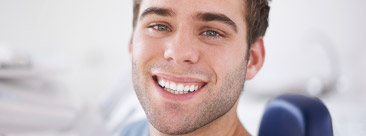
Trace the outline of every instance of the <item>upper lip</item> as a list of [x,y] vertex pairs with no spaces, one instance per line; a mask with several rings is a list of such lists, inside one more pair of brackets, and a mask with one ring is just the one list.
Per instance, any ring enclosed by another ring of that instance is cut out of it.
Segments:
[[189,83],[207,83],[207,80],[202,78],[203,77],[191,76],[179,76],[163,73],[156,73],[152,75],[155,76],[161,77],[168,80],[176,82]]

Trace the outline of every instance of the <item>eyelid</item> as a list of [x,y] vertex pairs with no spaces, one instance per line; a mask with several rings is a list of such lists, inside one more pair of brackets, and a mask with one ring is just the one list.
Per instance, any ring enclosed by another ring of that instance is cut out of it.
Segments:
[[214,31],[214,32],[218,33],[218,35],[224,38],[227,37],[227,34],[223,31],[213,28],[209,27],[204,27],[201,33],[200,34],[200,35],[210,30],[210,31]]
[[173,31],[172,27],[167,23],[165,22],[152,22],[154,23],[149,23],[147,26],[147,28],[153,28],[154,26],[161,25],[167,26],[169,30],[169,32]]

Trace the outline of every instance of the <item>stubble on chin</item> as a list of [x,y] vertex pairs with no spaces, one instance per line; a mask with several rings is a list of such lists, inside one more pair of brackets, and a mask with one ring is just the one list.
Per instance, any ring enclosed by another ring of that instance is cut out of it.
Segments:
[[210,123],[224,115],[234,106],[240,95],[242,91],[244,84],[246,69],[246,62],[236,69],[227,73],[224,78],[222,85],[219,90],[215,90],[214,85],[208,86],[205,91],[211,92],[216,95],[209,95],[215,97],[208,97],[202,100],[202,102],[197,105],[194,113],[180,117],[173,117],[173,119],[166,118],[172,116],[166,116],[169,114],[168,111],[177,111],[183,105],[169,103],[165,103],[162,107],[156,107],[153,100],[149,97],[147,92],[148,90],[148,83],[150,76],[149,70],[154,67],[156,68],[158,66],[147,65],[144,71],[138,68],[137,62],[133,62],[132,69],[133,82],[135,91],[138,98],[149,120],[153,127],[162,133],[173,135],[178,135],[190,133]]

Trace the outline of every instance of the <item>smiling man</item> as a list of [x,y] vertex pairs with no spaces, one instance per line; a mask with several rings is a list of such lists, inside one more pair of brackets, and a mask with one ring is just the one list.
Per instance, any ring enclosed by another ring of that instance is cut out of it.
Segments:
[[239,97],[243,89],[245,80],[252,79],[261,68],[265,57],[263,38],[268,25],[269,6],[267,0],[134,0],[134,29],[129,48],[132,62],[133,80],[134,88],[140,102],[147,116],[148,120],[131,124],[121,135],[226,135],[249,135],[239,120],[236,112]]

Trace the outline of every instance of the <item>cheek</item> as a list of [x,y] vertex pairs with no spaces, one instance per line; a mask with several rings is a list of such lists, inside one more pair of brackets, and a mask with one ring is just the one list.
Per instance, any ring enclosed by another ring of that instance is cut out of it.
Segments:
[[134,61],[136,61],[140,63],[146,63],[150,60],[154,58],[160,56],[158,55],[163,55],[163,46],[158,42],[157,41],[145,36],[141,35],[138,34],[138,33],[134,36],[132,48],[133,48],[133,52],[132,56]]
[[226,75],[236,70],[241,67],[246,55],[246,49],[245,45],[236,44],[231,44],[229,45],[225,45],[220,47],[208,49],[205,53],[204,57],[208,60],[209,66],[214,70],[217,77],[217,81],[219,81],[224,80],[225,76]]

